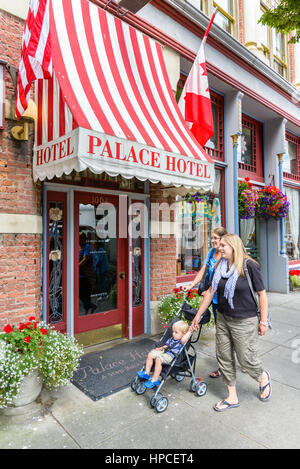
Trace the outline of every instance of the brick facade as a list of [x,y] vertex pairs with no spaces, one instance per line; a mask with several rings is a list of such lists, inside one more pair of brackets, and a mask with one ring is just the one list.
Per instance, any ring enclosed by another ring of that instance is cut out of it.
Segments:
[[[174,236],[166,237],[159,235],[159,237],[152,237],[150,241],[150,301],[155,301],[160,299],[162,295],[170,294],[176,285],[176,240]],[[162,186],[159,184],[151,184],[150,189],[150,203],[159,203],[159,204],[168,202],[172,204],[174,200],[167,200],[163,197]],[[171,211],[171,221],[173,221],[173,214]],[[153,218],[151,221],[155,221]]]
[[[25,320],[32,315],[38,316],[41,311],[41,258],[42,240],[40,235],[22,233],[14,234],[7,234],[0,231],[0,331],[7,322],[14,324]],[[29,136],[29,141],[16,141],[11,136],[10,129],[18,123],[12,119],[5,119],[4,129],[0,131],[0,213],[14,214],[41,215],[41,185],[33,183],[32,174],[32,149],[34,140],[33,125],[30,125]],[[24,21],[0,10],[0,28],[2,32],[0,40],[0,59],[16,67],[18,66]],[[6,70],[6,109],[13,108],[15,96],[14,86],[10,75]]]

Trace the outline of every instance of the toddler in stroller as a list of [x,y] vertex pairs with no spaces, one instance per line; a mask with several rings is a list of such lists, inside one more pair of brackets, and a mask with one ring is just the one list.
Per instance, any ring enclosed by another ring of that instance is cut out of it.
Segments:
[[[192,340],[193,331],[186,321],[182,321],[182,316],[187,320],[192,320],[198,311],[187,303],[188,295],[160,341],[156,344],[156,348],[150,351],[147,358],[146,363],[142,370],[137,372],[131,383],[131,387],[138,395],[143,394],[148,389],[156,388],[156,389],[150,400],[150,404],[159,412],[165,411],[168,405],[168,399],[162,395],[160,391],[165,381],[169,375],[180,383],[187,376],[193,377],[190,385],[190,391],[195,393],[198,396],[202,396],[206,393],[207,385],[201,379],[195,377],[196,352],[192,344],[197,342],[200,336],[202,325],[210,321],[210,311],[208,310],[202,317],[199,326],[196,339]],[[150,378],[150,372],[154,362],[155,362],[154,370],[152,378]],[[161,375],[162,381],[158,380]]]

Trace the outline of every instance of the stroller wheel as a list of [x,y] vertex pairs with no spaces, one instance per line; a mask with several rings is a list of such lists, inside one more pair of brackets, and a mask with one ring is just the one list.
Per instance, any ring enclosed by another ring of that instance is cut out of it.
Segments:
[[178,372],[177,374],[176,372],[175,379],[178,383],[179,382],[183,381],[185,377],[185,373],[183,372]]
[[197,383],[192,380],[190,384],[189,390],[192,392],[195,392],[196,390]]
[[130,384],[132,390],[135,391],[139,380],[138,376],[135,376],[132,380]]
[[207,385],[205,382],[201,382],[196,384],[195,392],[196,396],[201,397],[205,395],[207,390]]
[[135,390],[136,394],[140,395],[144,394],[147,388],[146,387],[143,381],[138,381],[137,386],[136,384]]
[[162,397],[157,400],[155,405],[155,409],[158,413],[162,413],[163,412],[167,409],[168,405],[168,399],[166,397]]
[[157,393],[157,396],[156,393],[155,393],[151,396],[150,402],[151,406],[154,407],[155,407],[155,405],[159,398],[160,399],[162,397],[163,397],[161,393]]

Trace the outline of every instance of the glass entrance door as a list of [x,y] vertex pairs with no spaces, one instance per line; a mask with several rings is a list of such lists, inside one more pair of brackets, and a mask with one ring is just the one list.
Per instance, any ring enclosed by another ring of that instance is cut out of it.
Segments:
[[90,345],[121,337],[127,334],[126,328],[127,318],[127,304],[126,293],[128,289],[127,260],[128,245],[126,239],[118,238],[118,197],[82,192],[74,192],[74,199],[74,279],[74,290],[75,294],[74,303],[74,331],[79,341],[85,345]]

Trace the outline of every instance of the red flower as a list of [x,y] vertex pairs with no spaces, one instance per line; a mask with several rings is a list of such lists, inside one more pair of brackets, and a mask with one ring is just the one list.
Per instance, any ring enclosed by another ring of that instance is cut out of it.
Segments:
[[29,344],[31,340],[32,339],[28,336],[24,338],[24,341]]
[[4,327],[4,332],[9,333],[14,331],[14,330],[9,324]]
[[23,323],[20,323],[19,328],[20,331],[25,329],[26,327],[27,326]]
[[47,329],[41,328],[40,327],[40,332],[44,335],[48,334],[47,333]]
[[250,178],[249,177],[245,177],[245,181],[248,182],[250,181]]
[[36,318],[34,316],[30,316],[32,317],[29,317],[29,321],[34,321]]

